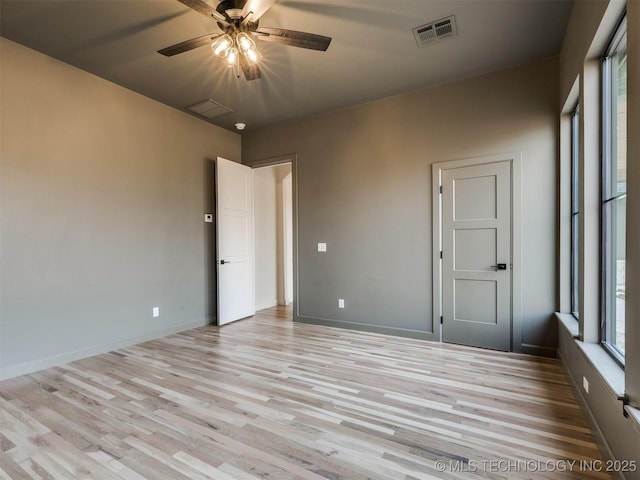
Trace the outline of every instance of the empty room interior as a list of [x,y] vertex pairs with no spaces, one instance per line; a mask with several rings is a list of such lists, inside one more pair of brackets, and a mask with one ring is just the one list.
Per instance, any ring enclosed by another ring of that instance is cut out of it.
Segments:
[[441,479],[640,479],[640,141],[640,0],[0,0],[0,478],[7,479]]

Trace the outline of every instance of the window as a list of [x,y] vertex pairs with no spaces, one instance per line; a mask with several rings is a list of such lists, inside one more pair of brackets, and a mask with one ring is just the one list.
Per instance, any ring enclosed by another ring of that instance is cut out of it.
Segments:
[[579,316],[579,277],[580,271],[579,267],[580,261],[580,239],[579,235],[580,229],[579,200],[579,108],[577,105],[571,117],[571,252],[570,256],[571,264],[571,282],[570,286],[571,302],[571,311],[577,319]]
[[603,271],[602,275],[603,309],[602,342],[605,346],[619,361],[624,362],[625,344],[625,276],[626,256],[625,249],[626,223],[627,105],[627,49],[626,18],[623,18],[607,50],[603,63],[603,158],[602,219]]

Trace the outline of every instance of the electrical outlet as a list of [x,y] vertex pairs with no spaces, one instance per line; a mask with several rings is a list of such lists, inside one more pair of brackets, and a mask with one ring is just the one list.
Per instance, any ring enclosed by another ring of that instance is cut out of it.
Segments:
[[583,376],[583,388],[588,395],[589,392],[589,383],[586,377]]
[[159,311],[159,307],[153,307],[152,312],[153,317],[159,317],[160,313]]
[[343,309],[345,308],[345,304],[344,299],[338,299],[338,308]]

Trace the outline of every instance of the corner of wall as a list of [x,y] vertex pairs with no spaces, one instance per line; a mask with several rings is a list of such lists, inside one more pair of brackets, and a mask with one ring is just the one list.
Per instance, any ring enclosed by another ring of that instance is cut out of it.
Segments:
[[[610,473],[617,473],[626,480],[640,480],[640,430],[632,417],[623,415],[623,405],[614,389],[620,388],[607,382],[584,349],[580,348],[580,342],[574,338],[578,330],[569,328],[566,323],[559,319],[559,341],[558,356],[569,379],[573,390],[595,434],[598,445],[605,458],[611,461],[627,462],[635,462],[635,472],[629,467],[626,472],[616,471],[621,469],[612,468]],[[588,385],[588,394],[583,384],[583,379],[587,379]],[[613,466],[618,464],[614,462]]]

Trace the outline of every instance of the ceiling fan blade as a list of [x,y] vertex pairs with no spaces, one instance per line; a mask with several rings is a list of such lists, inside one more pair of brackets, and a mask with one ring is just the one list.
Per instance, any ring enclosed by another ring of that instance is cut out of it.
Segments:
[[303,48],[322,51],[326,51],[330,44],[332,39],[328,37],[320,35],[290,30],[276,28],[262,27],[255,31],[259,39],[276,43]]
[[225,25],[229,25],[227,18],[210,5],[202,0],[177,0],[192,9],[210,18],[213,18],[219,22]]
[[261,72],[258,66],[254,64],[250,64],[244,56],[240,54],[240,65],[247,81],[255,80],[261,78]]
[[268,10],[279,0],[247,0],[243,8],[242,13],[242,17],[245,18],[251,14],[248,21],[255,22]]
[[221,35],[217,33],[211,33],[191,39],[159,50],[157,52],[168,57],[188,51],[205,45],[211,43],[211,40]]

